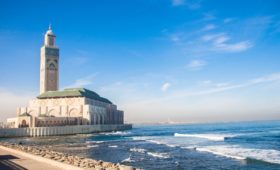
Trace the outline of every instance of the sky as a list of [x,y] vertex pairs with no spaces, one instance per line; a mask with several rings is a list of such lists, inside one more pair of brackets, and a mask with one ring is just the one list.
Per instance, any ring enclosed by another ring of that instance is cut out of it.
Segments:
[[212,0],[102,0],[89,0],[49,1],[35,0],[20,1],[10,0],[1,2],[0,12],[0,122],[9,117],[15,117],[16,107],[28,105],[28,101],[36,97],[39,93],[39,79],[40,49],[43,44],[43,38],[50,22],[57,37],[57,45],[60,49],[60,89],[71,87],[86,87],[109,99],[125,112],[125,121],[134,123],[177,122],[185,122],[189,123],[204,122],[270,120],[280,119],[280,0],[230,0],[226,1]]

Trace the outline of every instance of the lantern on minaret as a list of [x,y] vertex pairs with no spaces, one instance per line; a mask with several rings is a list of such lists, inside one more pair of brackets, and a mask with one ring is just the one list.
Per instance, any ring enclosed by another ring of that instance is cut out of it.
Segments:
[[45,46],[55,46],[55,39],[56,37],[52,30],[51,25],[49,25],[49,28],[45,35]]
[[57,91],[59,88],[59,49],[56,45],[55,43],[56,37],[52,30],[51,26],[50,24],[49,28],[46,33],[44,39],[44,44],[41,50],[40,79],[40,94],[44,93],[48,91]]

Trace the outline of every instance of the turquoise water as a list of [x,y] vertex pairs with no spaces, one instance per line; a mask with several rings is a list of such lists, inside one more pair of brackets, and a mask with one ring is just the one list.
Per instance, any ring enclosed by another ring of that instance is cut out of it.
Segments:
[[49,145],[55,150],[87,157],[125,164],[145,169],[261,169],[280,169],[280,121],[268,121],[264,122],[251,122],[229,123],[202,124],[182,125],[134,125],[133,130],[122,132],[105,133],[99,134],[52,137],[7,139],[15,142],[22,142],[27,144],[42,145]]

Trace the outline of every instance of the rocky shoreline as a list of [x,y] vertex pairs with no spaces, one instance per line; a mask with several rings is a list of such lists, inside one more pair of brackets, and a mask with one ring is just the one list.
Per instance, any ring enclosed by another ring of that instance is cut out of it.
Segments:
[[53,151],[44,147],[40,147],[24,145],[11,143],[3,142],[1,142],[0,145],[9,148],[25,152],[33,155],[42,157],[56,161],[88,170],[92,169],[103,170],[136,170],[136,169],[130,166],[128,166],[122,165],[118,163],[104,162],[105,161],[91,159],[64,153]]

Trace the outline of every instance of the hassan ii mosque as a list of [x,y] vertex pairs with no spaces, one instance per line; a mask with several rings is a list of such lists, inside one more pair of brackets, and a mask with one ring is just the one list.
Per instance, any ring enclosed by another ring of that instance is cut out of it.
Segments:
[[44,44],[41,48],[40,65],[40,93],[36,98],[30,101],[28,106],[17,108],[16,114],[16,118],[9,118],[7,121],[11,128],[40,127],[62,126],[71,125],[85,125],[108,124],[123,124],[124,120],[124,112],[117,109],[117,106],[107,99],[100,96],[96,93],[90,90],[83,88],[70,88],[59,91],[59,49],[55,44],[56,37],[52,30],[51,26],[50,26],[44,37]]

